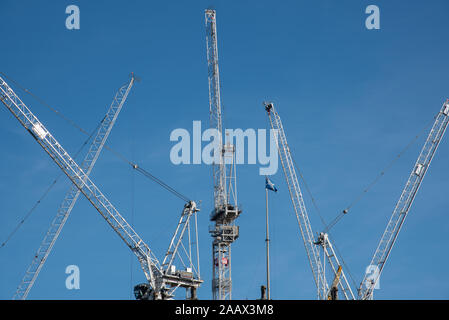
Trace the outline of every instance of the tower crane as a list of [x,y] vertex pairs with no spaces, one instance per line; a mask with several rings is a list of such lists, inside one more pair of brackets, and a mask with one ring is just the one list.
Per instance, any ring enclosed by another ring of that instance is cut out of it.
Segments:
[[384,268],[386,262],[397,239],[399,233],[426,173],[444,134],[449,122],[449,100],[445,100],[441,109],[435,118],[435,121],[416,162],[412,170],[385,230],[381,238],[370,264],[375,268],[373,275],[365,274],[358,291],[359,299],[365,300],[373,298],[373,291]]
[[[301,235],[317,289],[318,298],[324,300],[328,298],[329,288],[326,278],[325,264],[322,263],[320,255],[319,247],[322,247],[325,258],[330,265],[333,278],[337,278],[338,269],[341,264],[326,233],[320,233],[317,240],[315,240],[311,225],[300,188],[292,156],[287,141],[280,116],[275,109],[273,103],[264,103],[265,109],[269,118],[271,127],[277,134],[276,142],[281,163],[287,183],[293,207],[299,227]],[[355,299],[354,295],[343,270],[340,270],[338,286],[345,299]]]
[[[317,241],[313,241],[313,234],[302,197],[294,165],[280,118],[272,103],[266,103],[265,108],[269,116],[272,129],[277,129],[279,137],[277,141],[280,158],[289,189],[290,194],[303,239],[318,291],[319,298],[324,298],[321,293],[328,292],[327,296],[334,299],[340,285],[346,298],[354,299],[354,296],[327,234],[323,232],[319,234]],[[377,283],[411,206],[449,123],[449,100],[446,100],[436,117],[432,128],[408,179],[380,241],[370,264],[375,268],[373,276],[366,274],[358,290],[358,299],[364,300],[373,298],[373,291]],[[335,279],[328,290],[323,264],[321,264],[319,253],[312,244],[319,245],[323,248],[324,254],[331,267]]]
[[[29,293],[52,249],[80,194],[80,190],[73,184],[72,184],[60,206],[58,211],[50,226],[22,280],[13,297],[16,300],[20,299],[25,300]],[[82,170],[89,176],[94,166],[113,127],[127,97],[135,81],[134,75],[132,74],[130,81],[118,90],[105,116],[101,122],[99,127],[81,166]]]
[[[166,299],[171,298],[174,290],[179,287],[183,287],[187,289],[199,287],[203,281],[190,272],[186,274],[180,273],[171,273],[172,270],[164,269],[150,248],[128,223],[113,205],[82,169],[77,164],[46,128],[0,76],[0,99],[5,106],[60,168],[64,173],[100,214],[114,231],[120,237],[136,256],[139,262],[147,280],[145,295],[139,297],[150,299]],[[187,213],[189,217],[194,213],[198,211],[195,202],[190,201],[184,205],[183,214]]]
[[205,14],[207,55],[208,67],[209,97],[210,117],[210,127],[216,130],[218,134],[217,149],[221,154],[214,154],[215,161],[212,166],[214,189],[214,208],[209,219],[216,223],[209,231],[213,237],[212,250],[212,265],[213,269],[212,290],[214,300],[224,300],[232,298],[231,259],[231,244],[239,237],[239,228],[235,224],[235,219],[242,213],[237,204],[235,153],[234,147],[229,141],[223,145],[222,110],[220,95],[220,86],[218,60],[218,53],[216,23],[216,10],[206,9]]
[[[161,265],[162,271],[162,299],[171,298],[178,287],[182,287],[186,289],[186,298],[190,300],[197,300],[197,290],[203,281],[200,276],[197,219],[197,214],[200,210],[194,201],[188,200],[183,209],[175,231],[173,235]],[[135,286],[134,291],[136,299],[141,300],[153,299],[153,290],[149,283],[144,283]],[[181,263],[182,268],[177,269],[175,262]],[[192,249],[192,244],[195,244],[195,250]]]

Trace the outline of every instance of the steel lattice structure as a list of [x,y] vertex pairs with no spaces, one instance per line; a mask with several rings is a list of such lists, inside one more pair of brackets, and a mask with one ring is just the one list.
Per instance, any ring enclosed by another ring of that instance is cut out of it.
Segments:
[[338,278],[337,284],[332,284],[328,290],[327,295],[330,296],[331,294],[332,287],[336,287],[346,300],[355,300],[355,297],[344,272],[343,271],[342,266],[327,233],[320,233],[316,244],[318,244],[322,247],[324,255],[331,269],[330,270],[331,274],[334,275],[334,278]]
[[373,294],[373,290],[377,283],[392,249],[411,206],[438,147],[449,123],[449,100],[447,100],[436,117],[435,121],[409,177],[394,210],[371,261],[370,266],[377,268],[372,279],[366,274],[359,287],[359,299],[372,299]]
[[[72,184],[60,206],[58,211],[50,226],[22,280],[18,287],[13,299],[26,299],[29,293],[52,249],[77,200],[80,194],[79,188]],[[118,90],[108,110],[99,127],[81,166],[82,170],[89,176],[113,127],[127,97],[135,81],[134,76],[132,76],[130,81]]]
[[[303,198],[292,157],[280,116],[275,109],[272,103],[265,103],[265,109],[268,114],[272,130],[274,130],[276,137],[276,142],[281,163],[287,183],[295,214],[299,227],[301,235],[317,289],[318,299],[327,299],[330,289],[326,279],[325,264],[322,263],[320,255],[319,246],[323,248],[324,255],[330,266],[333,277],[337,276],[337,271],[340,263],[334,251],[327,234],[321,233],[317,241],[315,241],[311,225]],[[341,271],[341,280],[338,284],[345,299],[354,299],[354,296],[343,271]]]
[[214,209],[211,215],[211,220],[216,224],[209,230],[213,238],[212,251],[212,266],[213,270],[212,291],[214,300],[223,300],[232,298],[231,260],[231,244],[239,237],[239,230],[234,221],[241,213],[237,204],[235,153],[234,147],[229,141],[223,145],[223,140],[222,109],[220,95],[220,88],[216,23],[216,11],[208,9],[205,14],[207,55],[208,67],[209,97],[210,127],[216,130],[217,134],[217,141],[215,141],[219,154],[214,153],[215,160],[212,165],[214,189]]
[[[158,260],[149,247],[120,214],[113,205],[64,149],[39,120],[21,100],[2,78],[0,78],[0,100],[45,151],[100,214],[137,257],[147,280],[149,289],[145,293],[145,299],[161,299],[170,298],[176,287],[197,288],[203,281],[196,278],[192,275],[180,273],[176,274],[169,274],[167,270],[164,270]],[[197,211],[195,203],[190,200],[184,207],[189,217]],[[171,293],[168,287],[172,288]]]
[[[197,219],[197,212],[200,211],[194,201],[189,201],[184,207],[182,212],[174,234],[171,240],[162,263],[162,267],[164,271],[164,283],[173,288],[172,291],[180,286],[190,289],[187,293],[187,299],[196,299],[196,289],[201,285],[202,281],[200,275],[198,236]],[[184,268],[176,270],[175,262],[178,262]],[[192,244],[196,245],[192,249]]]
[[[208,71],[209,95],[210,127],[217,130],[217,144],[221,151],[223,144],[222,111],[221,105],[219,72],[218,59],[217,34],[216,29],[216,15],[214,10],[206,10],[205,14],[206,24],[206,39],[207,51]],[[226,166],[224,160],[224,155],[222,152],[218,155],[214,154],[215,160],[212,166],[214,185],[214,204],[216,208],[224,206],[227,201],[226,190]]]

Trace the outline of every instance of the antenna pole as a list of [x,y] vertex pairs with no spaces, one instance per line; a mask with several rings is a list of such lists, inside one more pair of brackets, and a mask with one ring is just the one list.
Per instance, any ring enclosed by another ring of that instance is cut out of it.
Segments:
[[269,300],[271,299],[270,294],[270,269],[269,248],[269,241],[270,243],[269,234],[269,220],[268,199],[268,190],[269,189],[265,188],[266,194],[266,243],[266,268],[267,276],[266,274],[267,280],[267,299]]

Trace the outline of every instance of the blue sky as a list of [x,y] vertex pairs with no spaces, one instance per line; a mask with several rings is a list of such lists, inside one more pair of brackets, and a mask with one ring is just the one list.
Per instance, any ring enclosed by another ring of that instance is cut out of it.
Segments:
[[[231,128],[267,128],[268,122],[262,107],[263,100],[273,100],[282,118],[290,146],[325,219],[329,222],[350,203],[432,118],[449,94],[447,81],[448,59],[448,1],[197,1],[193,2],[179,1],[20,1],[2,0],[0,4],[0,28],[2,32],[1,71],[30,90],[87,130],[92,131],[104,115],[118,87],[127,81],[130,71],[142,78],[133,88],[109,139],[108,144],[193,199],[202,200],[199,224],[200,236],[201,275],[205,281],[198,293],[200,299],[211,299],[211,238],[207,232],[213,199],[211,169],[205,165],[173,165],[170,161],[170,132],[178,127],[191,130],[194,119],[208,124],[208,90],[204,19],[204,9],[212,5],[217,11],[217,17],[222,101],[225,109],[225,126]],[[136,258],[83,197],[77,204],[29,296],[30,299],[132,299],[132,286],[145,280]],[[441,143],[382,276],[376,299],[449,299],[449,284],[446,268],[449,263],[448,170],[449,144],[447,136]],[[161,259],[184,203],[132,170],[109,152],[104,151],[90,176]],[[59,169],[3,106],[0,112],[1,155],[0,160],[0,241],[4,239],[59,174]],[[333,238],[358,285],[361,280],[426,136],[427,130],[375,186],[332,231]],[[265,210],[264,178],[258,175],[258,165],[238,165],[238,198],[244,211],[238,221],[241,235],[232,248],[233,299],[256,299],[265,280],[264,252]],[[280,192],[270,195],[272,254],[272,297],[276,299],[315,299],[316,291],[282,173],[280,169],[273,179]],[[11,299],[70,184],[63,178],[0,253],[0,299]],[[10,84],[68,152],[74,154],[86,137],[28,95]],[[81,29],[74,31],[65,29],[65,7],[71,4],[79,5],[81,13]],[[66,290],[64,269],[71,264],[79,265],[81,273],[81,290]],[[367,30],[365,8],[371,4],[379,5],[381,30]],[[323,229],[309,197],[305,197],[314,233]]]

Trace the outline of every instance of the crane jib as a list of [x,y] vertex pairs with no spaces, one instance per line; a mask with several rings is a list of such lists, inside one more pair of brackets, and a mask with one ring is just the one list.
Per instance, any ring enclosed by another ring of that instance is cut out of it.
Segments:
[[[76,185],[72,184],[62,202],[43,240],[14,295],[13,299],[26,299],[38,276],[71,212],[74,207],[81,192]],[[133,76],[130,81],[119,89],[116,94],[105,116],[102,120],[81,166],[86,175],[89,175],[93,168],[113,127],[134,82]],[[28,132],[32,134],[33,138],[41,140],[47,136],[47,133],[39,123],[35,123]]]
[[446,130],[449,122],[449,100],[446,100],[437,116],[417,160],[412,169],[412,170],[385,230],[380,240],[370,264],[375,270],[374,276],[366,273],[359,287],[359,299],[372,299],[373,291],[378,281],[404,222],[431,162]]
[[36,140],[73,183],[97,210],[120,237],[133,251],[136,255],[147,278],[153,288],[157,288],[153,270],[162,272],[158,261],[148,246],[137,234],[116,209],[89,178],[57,141],[6,83],[1,77],[0,79],[0,89],[2,96],[2,102],[7,108],[16,118],[26,130],[32,130],[32,126],[39,124],[40,128],[37,132],[46,132],[45,137]]
[[[306,251],[307,257],[314,277],[319,299],[327,299],[329,295],[330,289],[326,279],[326,274],[325,265],[321,260],[318,245],[322,247],[326,260],[330,266],[330,270],[335,277],[341,264],[327,234],[321,233],[317,241],[315,241],[311,225],[301,191],[294,163],[280,117],[272,103],[264,103],[270,122],[271,127],[279,132],[278,136],[279,138],[276,142],[281,163],[287,183],[295,215],[299,226],[300,232]],[[348,282],[344,272],[341,270],[340,280],[338,284],[345,299],[356,299]]]

